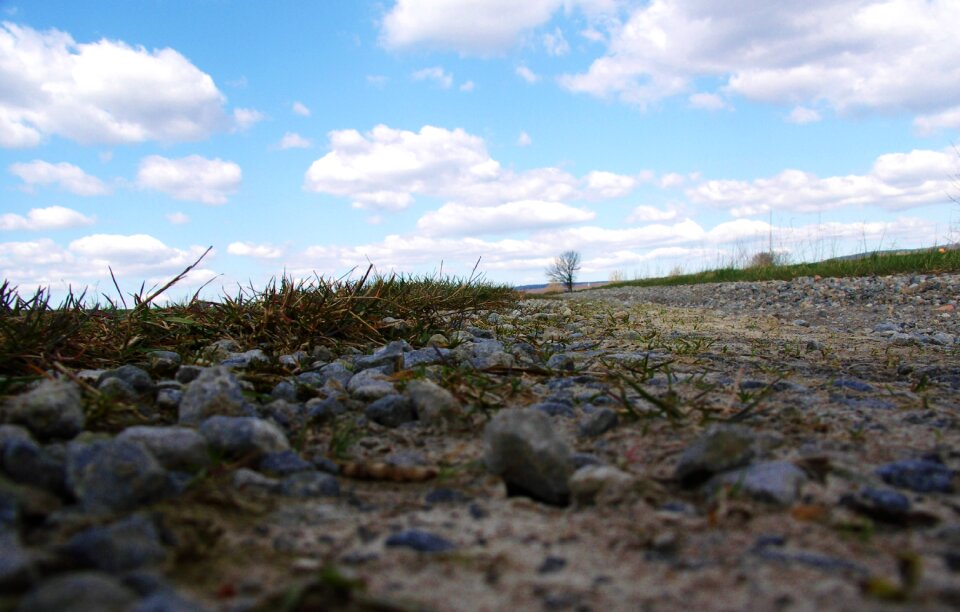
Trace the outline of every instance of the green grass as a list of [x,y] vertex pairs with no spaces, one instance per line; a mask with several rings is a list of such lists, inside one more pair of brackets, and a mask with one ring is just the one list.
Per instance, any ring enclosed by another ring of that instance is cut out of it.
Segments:
[[188,364],[209,344],[224,337],[237,341],[243,348],[262,348],[280,354],[322,346],[330,348],[363,347],[397,338],[420,344],[433,333],[446,332],[473,312],[502,308],[516,302],[520,297],[511,287],[489,284],[473,274],[468,278],[371,275],[372,265],[360,280],[314,278],[309,281],[295,281],[286,277],[269,281],[264,289],[242,288],[218,301],[199,300],[196,294],[184,303],[161,306],[152,305],[155,298],[184,277],[193,265],[158,290],[133,294],[133,307],[129,309],[121,293],[119,303],[107,298],[108,306],[85,304],[85,296],[69,294],[59,305],[51,306],[49,290],[41,289],[25,298],[7,280],[0,284],[0,387],[20,377],[33,378],[50,369],[95,369],[145,361],[148,351],[169,350],[178,352]]
[[742,268],[729,267],[697,273],[610,283],[605,287],[634,286],[663,286],[742,281],[791,280],[802,277],[847,277],[880,276],[905,273],[928,274],[951,272],[960,272],[960,249],[946,249],[942,252],[935,248],[899,253],[873,253],[857,259],[836,258],[818,262],[781,265],[754,266]]

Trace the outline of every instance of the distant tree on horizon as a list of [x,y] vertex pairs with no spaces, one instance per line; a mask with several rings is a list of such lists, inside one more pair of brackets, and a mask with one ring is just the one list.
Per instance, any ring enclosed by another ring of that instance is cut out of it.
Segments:
[[564,286],[567,292],[572,292],[577,271],[580,269],[580,254],[575,251],[565,251],[555,258],[554,262],[547,268],[545,272],[548,278]]

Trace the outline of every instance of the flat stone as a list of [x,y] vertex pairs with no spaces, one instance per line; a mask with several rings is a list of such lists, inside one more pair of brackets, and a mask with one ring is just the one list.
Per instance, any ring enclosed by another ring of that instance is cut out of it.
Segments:
[[303,471],[284,478],[280,484],[280,493],[284,496],[302,498],[325,497],[334,497],[340,494],[339,484],[336,478],[326,473],[318,471]]
[[452,542],[434,534],[424,531],[416,529],[410,529],[393,534],[386,539],[385,544],[388,547],[403,547],[410,548],[419,552],[431,553],[444,552],[457,548]]
[[417,415],[413,403],[409,397],[393,394],[379,398],[367,406],[365,410],[366,417],[372,421],[384,426],[393,428],[407,422],[416,421]]
[[918,460],[910,459],[889,463],[877,468],[876,472],[885,482],[894,486],[924,493],[935,492],[951,493],[955,490],[953,481],[956,473],[939,462],[926,459]]
[[484,458],[488,471],[502,477],[507,487],[508,494],[524,495],[546,503],[563,506],[569,503],[569,489],[568,480],[572,472],[570,458],[572,450],[565,440],[554,430],[549,417],[537,410],[527,409],[504,409],[499,412],[485,428],[484,437],[485,451]]
[[374,368],[370,368],[353,375],[350,379],[347,388],[351,395],[359,399],[370,401],[378,399],[385,396],[397,393],[393,385],[384,373],[379,370]]
[[579,432],[581,436],[588,437],[595,437],[607,432],[616,427],[619,422],[619,417],[616,411],[605,407],[594,411],[581,419],[579,425]]
[[570,477],[569,486],[573,498],[579,505],[588,505],[596,502],[607,503],[612,503],[622,500],[627,494],[635,479],[631,475],[613,466],[595,465],[589,465],[580,468]]
[[791,505],[799,494],[800,487],[806,480],[806,474],[791,462],[783,461],[773,461],[755,464],[745,468],[718,474],[707,485],[708,490],[715,490],[725,485],[756,500],[783,506]]

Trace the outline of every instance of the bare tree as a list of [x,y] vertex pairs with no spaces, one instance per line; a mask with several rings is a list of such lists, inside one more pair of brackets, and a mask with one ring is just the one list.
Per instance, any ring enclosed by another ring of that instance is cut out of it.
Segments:
[[564,286],[567,292],[572,292],[575,278],[577,272],[580,268],[580,254],[575,251],[566,251],[556,257],[554,261],[546,270],[546,274],[549,279]]

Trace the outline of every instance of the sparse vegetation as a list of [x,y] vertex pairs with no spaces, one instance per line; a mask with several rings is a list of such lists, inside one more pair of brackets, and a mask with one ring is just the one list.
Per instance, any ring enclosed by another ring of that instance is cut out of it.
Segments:
[[581,255],[575,251],[566,251],[555,258],[554,262],[546,270],[546,274],[549,279],[564,286],[567,292],[572,292],[577,272],[580,268]]

